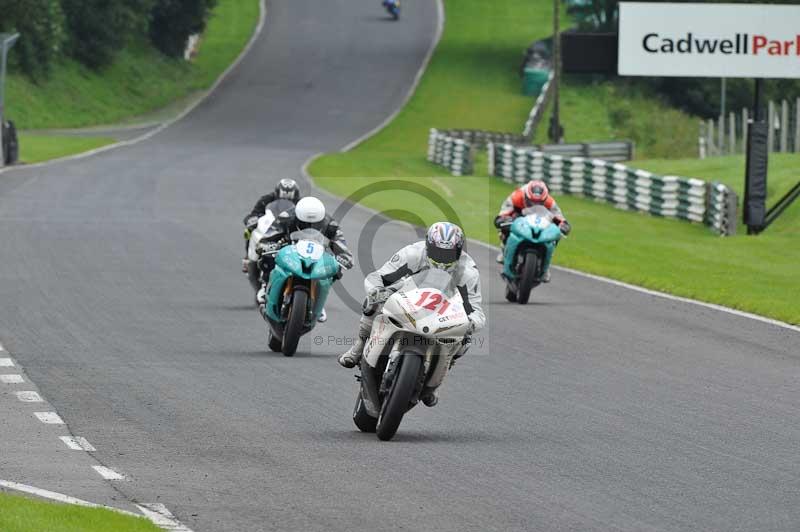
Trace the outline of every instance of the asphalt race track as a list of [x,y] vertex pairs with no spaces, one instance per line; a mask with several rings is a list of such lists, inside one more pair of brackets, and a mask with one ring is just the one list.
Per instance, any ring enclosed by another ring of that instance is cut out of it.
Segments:
[[[131,500],[161,502],[195,531],[326,530],[661,530],[788,531],[800,529],[800,333],[694,305],[662,299],[563,272],[554,272],[551,285],[537,289],[526,308],[505,303],[492,251],[473,245],[470,250],[481,267],[489,328],[446,381],[439,406],[412,410],[391,443],[357,432],[350,419],[356,388],[352,372],[339,368],[334,356],[346,348],[327,338],[353,337],[358,316],[338,297],[328,302],[329,321],[304,339],[293,359],[267,352],[265,326],[251,306],[252,293],[240,272],[241,216],[281,176],[299,177],[302,164],[316,152],[336,150],[375,127],[402,102],[436,32],[436,6],[431,0],[405,0],[403,21],[387,23],[376,0],[270,0],[265,31],[251,52],[214,94],[185,119],[143,143],[74,162],[9,172],[0,176],[0,340],[71,427],[99,449],[93,456],[131,479],[114,485]],[[381,227],[370,252],[377,263],[414,237],[410,228],[394,223]],[[363,226],[379,221],[356,207],[342,225],[356,248]],[[353,270],[343,282],[349,291],[360,297],[361,273]]]

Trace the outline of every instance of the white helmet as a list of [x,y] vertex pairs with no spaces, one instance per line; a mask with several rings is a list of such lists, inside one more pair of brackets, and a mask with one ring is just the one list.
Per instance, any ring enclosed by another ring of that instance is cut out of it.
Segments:
[[297,221],[298,229],[314,228],[319,230],[325,218],[326,212],[324,204],[317,198],[309,196],[301,199],[297,204],[295,208],[295,214]]

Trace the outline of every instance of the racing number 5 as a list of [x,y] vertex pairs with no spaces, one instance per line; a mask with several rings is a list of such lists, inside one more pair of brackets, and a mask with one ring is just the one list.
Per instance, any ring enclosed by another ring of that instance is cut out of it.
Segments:
[[433,293],[426,291],[420,295],[420,299],[416,302],[416,306],[422,307],[428,310],[434,311],[438,309],[438,314],[442,316],[450,305],[449,301],[443,298],[441,294],[437,293]]

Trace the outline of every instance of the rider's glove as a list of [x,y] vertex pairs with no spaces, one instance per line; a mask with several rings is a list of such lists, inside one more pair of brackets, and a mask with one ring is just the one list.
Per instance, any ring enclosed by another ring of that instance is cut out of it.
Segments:
[[245,226],[249,229],[255,228],[258,224],[258,219],[260,219],[256,216],[250,216],[245,222]]
[[505,225],[511,222],[511,218],[506,216],[497,216],[494,221],[494,224],[496,228],[501,228]]
[[396,290],[390,287],[381,287],[375,287],[368,292],[367,297],[367,305],[371,306],[383,303],[393,294]]
[[279,242],[270,241],[268,242],[261,242],[257,244],[257,252],[260,254],[266,254],[275,253],[279,250],[280,246]]
[[346,254],[340,254],[336,256],[336,260],[344,270],[349,270],[354,266],[352,257]]
[[571,225],[565,220],[563,220],[559,225],[559,227],[561,231],[565,236],[569,234],[571,230]]

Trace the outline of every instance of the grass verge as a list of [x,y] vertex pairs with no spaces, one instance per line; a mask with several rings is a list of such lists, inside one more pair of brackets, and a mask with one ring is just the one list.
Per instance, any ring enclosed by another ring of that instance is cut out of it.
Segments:
[[20,161],[29,164],[41,162],[91,150],[116,142],[114,138],[100,137],[51,136],[20,134]]
[[8,117],[15,121],[19,129],[72,128],[115,123],[126,118],[153,111],[193,92],[208,89],[213,82],[236,57],[247,43],[258,21],[259,0],[227,0],[218,4],[212,15],[200,46],[199,54],[193,63],[167,58],[148,45],[134,44],[120,52],[114,63],[100,72],[93,71],[72,60],[65,61],[55,66],[49,79],[36,83],[21,75],[12,73],[7,80],[6,104]]
[[[432,189],[454,206],[469,237],[496,244],[492,218],[512,186],[485,174],[485,155],[480,156],[475,169],[485,175],[455,178],[443,175],[444,170],[424,160],[428,127],[473,127],[512,130],[521,129],[530,101],[520,96],[516,68],[521,52],[531,39],[548,34],[549,2],[518,0],[504,2],[503,9],[477,0],[462,0],[447,13],[446,31],[420,86],[408,105],[386,129],[351,152],[323,156],[308,167],[318,185],[342,197],[378,180],[400,177]],[[559,247],[555,263],[666,292],[733,307],[793,323],[800,323],[800,285],[796,278],[800,255],[800,205],[795,205],[773,227],[758,237],[719,238],[700,225],[627,212],[579,197],[559,196],[559,202],[575,227],[570,239]],[[725,181],[741,188],[743,165],[737,158],[700,161],[639,161],[635,165],[652,171]],[[387,191],[364,198],[362,203],[377,210],[406,209],[413,205],[413,213],[392,213],[405,221],[430,223],[442,217],[441,209],[413,194]],[[775,196],[791,179],[794,167],[800,166],[800,157],[772,157],[770,195]],[[603,106],[588,92],[577,95],[576,102],[589,108]]]
[[88,508],[71,505],[57,504],[0,493],[0,530],[7,532],[107,532],[160,532],[160,529],[145,519],[124,515],[110,510],[99,508]]
[[[561,111],[560,120],[565,131],[564,142],[585,142],[621,139],[635,141],[636,157],[680,158],[696,156],[699,120],[662,102],[658,97],[645,93],[639,88],[621,80],[611,81],[593,80],[588,76],[566,76],[561,91]],[[547,110],[534,139],[538,143],[549,143],[547,132],[553,106]]]

